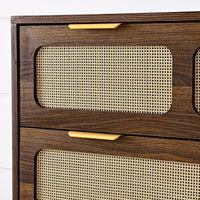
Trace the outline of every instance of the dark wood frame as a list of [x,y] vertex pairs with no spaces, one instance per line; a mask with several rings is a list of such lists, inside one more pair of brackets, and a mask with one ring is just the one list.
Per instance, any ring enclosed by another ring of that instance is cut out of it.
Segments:
[[19,111],[19,65],[19,61],[18,54],[19,56],[18,47],[18,25],[16,24],[12,24],[11,29],[11,36],[12,44],[11,42],[12,58],[12,169],[13,173],[12,177],[13,195],[13,200],[18,200],[19,198]]
[[157,13],[146,13],[124,14],[117,14],[85,15],[57,15],[47,16],[49,15],[43,16],[13,16],[11,19],[11,23],[14,24],[30,24],[55,24],[76,23],[88,23],[113,22],[121,22],[142,23],[169,22],[195,22],[200,21],[200,16],[199,12],[159,12]]
[[[28,127],[56,129],[53,127],[43,127],[40,123],[38,126],[25,122],[21,122],[22,116],[19,114],[20,102],[21,97],[19,88],[21,80],[19,74],[21,52],[20,51],[20,31],[22,27],[28,26],[49,25],[64,25],[71,23],[117,22],[128,23],[143,24],[145,23],[151,25],[156,23],[161,24],[161,23],[165,24],[169,23],[174,24],[179,24],[184,23],[186,27],[189,23],[196,24],[200,22],[200,12],[184,12],[180,13],[157,13],[135,14],[102,15],[91,15],[47,16],[16,16],[11,18],[12,28],[12,89],[13,125],[13,200],[19,200],[19,189],[20,175],[19,160],[23,161],[24,157],[24,154],[21,148],[27,148],[31,153],[31,149],[26,147],[26,141],[21,139],[21,133],[19,130],[20,126]],[[187,138],[187,140],[163,139],[154,137],[146,137],[145,141],[150,142],[150,145],[153,150],[150,155],[145,154],[145,157],[157,159],[162,159],[165,154],[172,155],[167,157],[168,159],[176,161],[192,162],[199,163],[199,143],[191,140],[200,140],[199,126],[194,125],[194,121],[200,116],[196,113],[191,113],[192,105],[186,114],[188,120],[193,115],[195,119],[189,120],[188,124],[191,124],[191,132],[183,136],[182,134],[178,134],[174,137],[181,138]],[[184,35],[192,34],[190,35],[194,40],[193,45],[190,49],[190,52],[195,51],[199,47],[200,36],[198,36],[199,30],[199,25],[196,25],[193,29],[183,32]],[[192,95],[192,79],[187,84],[185,81],[177,83],[186,86],[180,89],[180,94],[185,95],[185,90]],[[156,157],[154,145],[158,148],[161,153],[161,156]],[[106,127],[96,128],[94,123],[94,127],[89,130],[93,131],[102,130]],[[84,126],[80,127],[73,126],[72,130],[84,130]],[[187,99],[183,104],[191,105],[191,99]],[[136,156],[143,157],[144,151],[141,150]],[[185,156],[185,151],[195,155],[190,159],[189,154]],[[42,130],[37,129],[41,134],[45,134],[47,130],[41,129]],[[169,133],[165,136],[169,138],[175,136],[170,134],[170,129]],[[108,129],[108,132],[115,133],[119,131]],[[177,148],[173,149],[170,144],[174,144],[173,147],[177,144]],[[29,189],[23,186],[23,190],[29,191]],[[187,126],[186,119],[182,122]],[[22,128],[23,134],[27,130]],[[157,136],[161,137],[164,135],[157,134]],[[192,68],[188,73],[192,74]],[[58,129],[66,129],[60,126]],[[133,131],[125,133],[133,134]],[[136,141],[141,142],[140,137]],[[40,135],[37,140],[38,142],[40,139]],[[192,59],[189,64],[192,65]],[[126,136],[131,139],[132,136]],[[187,77],[187,73],[183,75]],[[180,105],[177,109],[181,109]],[[31,132],[35,132],[34,128]],[[141,135],[138,131],[137,135]],[[185,63],[185,60],[181,61]],[[173,121],[169,122],[173,124]],[[153,139],[156,142],[152,142]]]

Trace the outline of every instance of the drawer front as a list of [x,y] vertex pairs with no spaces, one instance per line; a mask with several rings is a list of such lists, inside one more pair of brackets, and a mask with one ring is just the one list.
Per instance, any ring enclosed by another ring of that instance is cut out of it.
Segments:
[[86,131],[117,133],[123,133],[134,135],[155,136],[194,139],[200,139],[200,116],[198,110],[199,95],[198,78],[199,74],[196,68],[195,54],[200,45],[200,24],[195,23],[125,23],[114,29],[71,30],[67,25],[52,25],[20,26],[20,125],[24,127],[34,127]]
[[19,159],[20,173],[20,200],[65,199],[127,199],[175,199],[199,199],[200,195],[200,151],[200,143],[195,141],[132,136],[124,135],[114,141],[99,140],[68,137],[68,131],[49,130],[45,129],[20,128],[20,154]]

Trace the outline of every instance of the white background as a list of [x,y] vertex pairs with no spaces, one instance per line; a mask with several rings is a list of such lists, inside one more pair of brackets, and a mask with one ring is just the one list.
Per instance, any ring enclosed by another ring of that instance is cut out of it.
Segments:
[[188,1],[180,0],[169,0],[165,1],[159,0],[104,0],[97,1],[93,0],[57,0],[53,1],[47,0],[10,0],[1,0],[0,9],[0,58],[1,62],[0,69],[0,200],[12,200],[11,177],[12,168],[11,146],[12,142],[11,131],[11,60],[10,51],[11,53],[10,44],[10,16],[15,15],[37,15],[70,14],[96,14],[115,13],[160,12],[185,11],[200,11],[200,0],[192,0]]

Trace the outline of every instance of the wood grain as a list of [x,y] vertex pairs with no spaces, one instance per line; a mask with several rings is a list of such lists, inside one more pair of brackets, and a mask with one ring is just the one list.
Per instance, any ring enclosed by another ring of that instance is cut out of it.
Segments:
[[[193,59],[195,51],[200,45],[200,23],[173,23],[169,24],[165,23],[133,24],[129,23],[121,26],[115,30],[70,30],[66,25],[32,26],[22,26],[20,29],[20,86],[21,109],[20,111],[21,121],[20,125],[24,127],[36,127],[58,129],[82,131],[103,132],[120,134],[143,135],[165,137],[185,138],[190,139],[200,139],[200,116],[195,111],[193,107],[192,96],[193,70]],[[54,109],[41,108],[36,102],[35,87],[35,76],[34,78],[35,68],[34,59],[36,51],[40,46],[51,45],[61,45],[81,44],[100,45],[118,45],[122,44],[141,45],[166,45],[170,50],[173,57],[173,96],[172,105],[170,111],[164,115],[109,112],[81,111],[76,110]]]
[[[104,154],[125,156],[194,163],[200,164],[200,142],[191,140],[200,140],[200,116],[194,111],[193,104],[193,91],[194,53],[200,46],[200,12],[186,12],[181,13],[157,13],[135,14],[101,15],[76,15],[54,16],[20,16],[12,17],[12,102],[13,116],[12,120],[13,132],[13,200],[35,200],[35,161],[37,152],[44,148]],[[168,47],[173,55],[173,102],[170,111],[163,115],[159,115],[86,111],[49,109],[43,108],[38,105],[36,101],[35,90],[35,65],[34,60],[36,51],[40,46],[49,45],[62,45],[124,45],[128,44],[135,45],[164,45]],[[123,134],[128,134],[115,141],[103,141],[86,139],[70,138],[65,130],[70,130],[100,132]],[[106,22],[123,23],[117,30],[69,30],[66,24],[73,23],[108,23]],[[21,128],[19,133],[20,126],[30,128]],[[162,138],[156,138],[151,136],[164,137]],[[35,129],[39,127],[45,129]],[[51,129],[61,129],[59,130],[49,130]]]
[[99,22],[97,23],[104,22],[116,22],[129,23],[127,22],[135,23],[142,22],[140,23],[149,22],[183,22],[200,21],[200,12],[164,12],[160,13],[148,13],[126,14],[114,14],[116,15],[111,14],[91,15],[65,15],[43,16],[12,16],[11,21],[14,25],[15,23],[20,24],[53,24],[58,23],[56,24],[67,23],[84,23]]
[[125,136],[121,137],[115,141],[107,141],[88,139],[70,138],[66,131],[47,130],[43,129],[21,128],[20,133],[20,196],[23,197],[22,200],[34,200],[34,195],[35,177],[36,157],[38,152],[42,149],[51,149],[71,151],[92,153],[113,155],[152,159],[174,161],[183,162],[196,163],[200,164],[200,142],[183,140],[169,139],[163,139],[147,137]]
[[34,195],[34,184],[26,183],[20,183],[20,200],[35,200]]
[[18,134],[19,126],[18,119],[19,121],[18,114],[19,116],[18,107],[19,103],[18,99],[19,89],[19,80],[18,76],[19,72],[18,65],[18,56],[17,47],[18,39],[17,37],[18,33],[18,29],[17,25],[13,24],[12,23],[11,30],[12,44],[11,42],[12,48],[11,46],[12,54],[12,169],[13,173],[12,177],[13,195],[13,200],[18,200],[19,198],[19,183],[18,185],[19,180],[18,173],[19,175],[18,166],[18,162],[19,148],[18,150],[19,141]]

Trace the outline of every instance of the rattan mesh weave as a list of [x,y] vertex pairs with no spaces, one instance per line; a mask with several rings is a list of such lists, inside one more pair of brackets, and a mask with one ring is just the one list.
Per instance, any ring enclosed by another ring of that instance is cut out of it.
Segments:
[[164,161],[126,157],[87,153],[83,153],[66,151],[44,149],[40,151],[37,157],[37,168],[36,195],[38,200],[96,200],[100,199],[105,200],[163,200],[169,199],[172,200],[196,200],[200,199],[200,165],[196,164]]
[[195,88],[194,86],[195,90],[194,94],[195,98],[195,107],[198,113],[200,114],[200,49],[199,49],[196,54],[195,57]]
[[129,112],[162,114],[167,112],[170,108],[172,100],[172,56],[168,48],[164,46],[48,46],[39,48],[36,57],[36,82],[37,98],[40,105],[49,108],[59,108],[85,110]]

